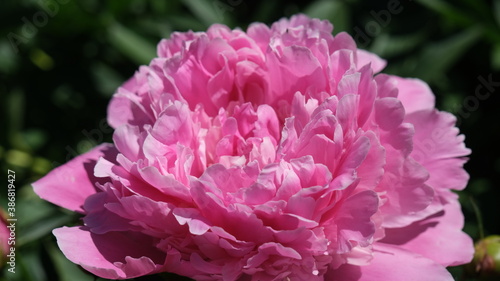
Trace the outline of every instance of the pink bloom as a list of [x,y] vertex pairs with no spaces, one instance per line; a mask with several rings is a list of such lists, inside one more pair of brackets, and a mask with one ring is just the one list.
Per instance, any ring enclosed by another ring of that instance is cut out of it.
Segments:
[[10,249],[11,245],[9,245],[10,230],[7,227],[7,223],[3,216],[3,211],[4,210],[0,209],[0,267],[1,269],[4,264],[4,262],[8,260],[6,256],[9,254]]
[[435,110],[433,93],[423,81],[377,74],[386,64],[374,54],[357,49],[354,40],[344,32],[334,36],[329,22],[298,15],[275,23],[270,27],[257,23],[250,26],[246,32],[215,24],[206,32],[175,33],[158,45],[158,55],[149,66],[144,66],[115,93],[108,110],[108,121],[115,129],[113,144],[104,144],[56,169],[34,184],[35,191],[44,199],[84,215],[82,226],[60,228],[53,231],[61,249],[68,259],[102,278],[121,279],[168,271],[200,280],[440,280],[454,280],[444,267],[470,262],[473,250],[471,239],[461,231],[463,218],[454,190],[463,189],[469,177],[462,167],[469,152],[456,128],[453,115]]

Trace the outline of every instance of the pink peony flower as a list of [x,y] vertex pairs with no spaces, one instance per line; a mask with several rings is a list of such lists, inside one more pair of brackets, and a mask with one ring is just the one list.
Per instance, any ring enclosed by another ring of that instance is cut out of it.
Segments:
[[34,184],[35,192],[44,199],[83,215],[83,226],[65,227],[54,230],[59,246],[68,259],[102,278],[121,279],[163,272],[171,272],[199,280],[336,280],[434,281],[454,280],[444,267],[467,263],[472,259],[473,247],[471,239],[461,231],[463,218],[454,190],[463,189],[469,177],[462,167],[469,153],[451,115],[435,109],[434,96],[425,82],[377,73],[386,63],[375,55],[356,48],[354,40],[344,32],[334,36],[329,22],[298,15],[275,23],[271,27],[258,23],[252,24],[246,32],[215,24],[205,32],[176,33],[158,45],[158,55],[149,66],[144,66],[116,92],[109,105],[108,122],[115,130],[112,144],[103,144],[56,169]]

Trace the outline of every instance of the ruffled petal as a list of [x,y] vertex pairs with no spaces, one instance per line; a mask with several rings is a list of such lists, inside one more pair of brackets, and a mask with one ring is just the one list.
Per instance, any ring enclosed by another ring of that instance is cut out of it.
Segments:
[[382,59],[375,54],[366,51],[361,49],[358,49],[356,53],[357,59],[357,64],[359,69],[368,64],[371,64],[371,67],[375,73],[379,72],[383,69],[384,69],[387,63],[384,59]]
[[157,272],[163,265],[165,261],[165,254],[154,248],[151,240],[148,236],[137,233],[129,232],[111,232],[101,235],[95,234],[91,232],[85,227],[64,227],[53,230],[53,232],[57,239],[59,247],[68,259],[96,275],[103,278],[114,279],[123,279],[136,277]]
[[452,281],[454,280],[450,273],[441,265],[431,260],[417,254],[392,246],[380,244],[375,244],[373,254],[373,258],[369,265],[362,266],[344,265],[338,269],[330,271],[325,277],[325,280],[362,281]]
[[436,188],[437,191],[451,189],[461,190],[466,186],[469,176],[463,168],[463,165],[467,160],[463,157],[470,154],[470,149],[466,148],[464,142],[464,136],[459,134],[459,130],[455,126],[456,118],[451,114],[434,110],[426,110],[413,113],[407,116],[406,120],[414,125],[415,130],[414,143],[414,149],[410,155],[425,167],[430,172],[430,178],[426,183]]
[[76,212],[85,213],[83,206],[86,199],[91,195],[97,192],[95,184],[101,180],[94,176],[94,167],[97,161],[101,156],[114,161],[117,152],[113,145],[109,144],[102,144],[92,149],[92,150],[73,159],[67,163],[53,170],[43,178],[33,183],[34,191],[42,198],[52,203]]
[[386,236],[381,242],[399,246],[404,249],[419,254],[435,261],[445,266],[453,266],[467,263],[471,261],[474,251],[472,239],[462,231],[464,218],[459,204],[455,195],[452,201],[444,206],[444,210],[403,228],[386,229]]
[[398,98],[403,104],[408,115],[409,114],[421,110],[427,110],[435,108],[435,97],[430,88],[426,83],[418,79],[404,78],[399,77],[395,76],[391,76],[391,79],[395,80],[395,85],[398,89]]

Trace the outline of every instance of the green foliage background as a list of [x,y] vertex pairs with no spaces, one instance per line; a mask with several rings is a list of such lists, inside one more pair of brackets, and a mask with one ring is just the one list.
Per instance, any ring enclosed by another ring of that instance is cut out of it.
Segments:
[[[110,141],[112,132],[105,122],[106,106],[115,89],[135,72],[139,65],[148,63],[155,55],[155,47],[161,38],[167,38],[172,31],[205,30],[211,23],[220,23],[244,29],[253,21],[269,23],[300,12],[332,21],[336,32],[345,31],[356,37],[360,46],[378,54],[389,61],[385,72],[407,77],[418,77],[429,83],[436,95],[438,108],[455,113],[458,117],[461,131],[467,136],[466,143],[473,152],[466,167],[471,176],[468,188],[460,194],[466,220],[465,231],[478,240],[482,234],[500,234],[499,212],[500,192],[500,111],[499,107],[500,75],[500,0],[399,0],[399,13],[383,13],[394,0],[375,1],[345,0],[330,1],[194,0],[159,1],[149,0],[0,0],[0,165],[4,188],[0,187],[0,205],[6,209],[7,169],[16,171],[17,201],[17,230],[16,275],[0,270],[0,280],[44,281],[61,280],[70,281],[103,280],[89,275],[67,260],[58,249],[51,231],[56,227],[78,223],[78,216],[41,200],[33,192],[30,184],[58,165],[104,141]],[[479,99],[476,90],[481,83],[481,77],[494,82],[488,97],[484,86]],[[450,270],[458,280],[463,277],[461,267]],[[161,280],[159,276],[136,278],[136,280]],[[174,276],[162,276],[172,280],[184,280]],[[474,212],[473,200],[482,214]]]

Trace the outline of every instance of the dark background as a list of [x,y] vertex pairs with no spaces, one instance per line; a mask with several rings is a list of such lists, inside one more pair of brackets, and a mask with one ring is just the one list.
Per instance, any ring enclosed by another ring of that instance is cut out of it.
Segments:
[[[312,1],[188,0],[183,1],[131,0],[56,0],[30,1],[0,0],[0,166],[5,189],[0,196],[1,207],[6,208],[7,169],[15,170],[17,191],[17,273],[0,272],[0,280],[46,281],[59,280],[100,280],[86,274],[63,257],[50,233],[53,228],[78,222],[77,216],[41,200],[33,192],[30,184],[50,170],[99,143],[111,140],[112,131],[105,122],[107,103],[117,87],[133,74],[140,64],[147,64],[155,54],[155,47],[161,38],[167,38],[172,31],[206,30],[209,25],[216,22],[244,29],[252,22],[259,21],[269,24],[283,17],[288,17],[299,12],[332,21],[335,27],[334,34],[345,30],[357,39],[359,46],[376,53],[389,61],[385,72],[407,77],[418,77],[428,82],[437,97],[437,108],[456,114],[461,132],[466,135],[466,145],[473,150],[466,167],[471,177],[469,187],[459,194],[466,218],[465,231],[477,240],[483,235],[500,234],[500,125],[500,1],[468,0],[406,0],[364,1],[358,0]],[[463,276],[461,267],[452,270],[458,281]],[[156,280],[160,277],[145,277],[136,280]],[[175,276],[167,280],[182,280]]]

